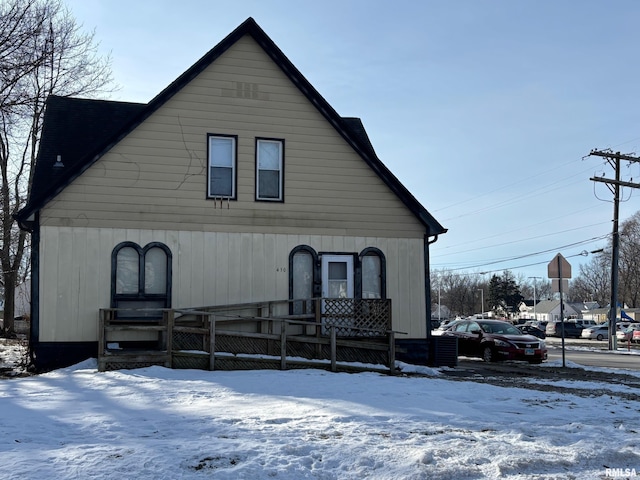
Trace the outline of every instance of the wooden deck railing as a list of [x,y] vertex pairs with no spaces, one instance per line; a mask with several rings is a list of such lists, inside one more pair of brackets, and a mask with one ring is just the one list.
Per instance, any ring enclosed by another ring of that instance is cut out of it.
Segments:
[[147,365],[162,365],[175,368],[231,369],[328,367],[332,370],[371,369],[364,367],[356,368],[347,364],[355,362],[372,365],[384,365],[387,371],[393,372],[395,367],[395,332],[391,328],[391,300],[369,299],[326,299],[316,298],[182,309],[167,309],[162,311],[162,318],[152,323],[145,315],[142,322],[118,320],[116,309],[102,309],[100,313],[98,361],[100,370],[123,368],[135,368]]

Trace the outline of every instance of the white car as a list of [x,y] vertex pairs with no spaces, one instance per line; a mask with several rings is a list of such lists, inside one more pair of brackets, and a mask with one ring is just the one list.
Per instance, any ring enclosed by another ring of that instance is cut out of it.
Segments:
[[581,334],[581,338],[601,340],[608,339],[609,333],[608,329],[608,325],[598,325],[600,326],[591,327],[583,329]]
[[640,327],[636,326],[629,326],[628,328],[622,329],[618,329],[616,333],[616,338],[617,336],[618,341],[625,341],[623,342],[633,341],[634,332],[636,331],[640,331]]

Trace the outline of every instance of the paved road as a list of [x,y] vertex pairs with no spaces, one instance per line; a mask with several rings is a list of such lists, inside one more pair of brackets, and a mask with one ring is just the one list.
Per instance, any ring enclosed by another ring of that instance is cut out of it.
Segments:
[[[588,366],[595,366],[611,368],[621,368],[635,370],[640,370],[640,346],[632,344],[630,353],[627,351],[626,344],[620,346],[617,352],[612,352],[608,350],[608,341],[592,341],[576,339],[565,339],[565,360]],[[562,360],[561,339],[547,337],[546,341],[548,350],[549,360]]]

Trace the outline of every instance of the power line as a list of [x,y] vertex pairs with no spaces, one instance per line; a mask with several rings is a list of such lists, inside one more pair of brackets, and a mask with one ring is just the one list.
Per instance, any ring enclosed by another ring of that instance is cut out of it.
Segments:
[[[605,235],[596,237],[578,242],[576,242],[558,247],[536,252],[492,261],[484,263],[449,269],[453,271],[460,270],[465,270],[498,264],[526,258],[533,257],[547,253],[590,243],[602,240],[608,237],[608,235]],[[512,268],[522,268],[520,267],[509,267]],[[436,262],[431,265],[436,266]],[[531,265],[537,265],[536,263]]]
[[623,186],[634,188],[640,188],[640,184],[624,181],[621,180],[621,160],[639,164],[640,159],[634,155],[622,154],[619,152],[614,153],[610,150],[599,151],[594,149],[590,152],[589,156],[597,156],[605,158],[615,171],[615,179],[610,179],[602,177],[592,177],[591,181],[605,183],[614,195],[614,211],[612,241],[611,291],[611,296],[609,316],[609,350],[616,350],[617,346],[616,331],[616,323],[618,299],[618,271],[619,249],[619,234],[618,230],[619,216],[620,190]]
[[[435,254],[431,257],[435,259],[442,257],[454,255],[492,248],[515,244],[531,240],[539,239],[561,234],[592,227],[601,226],[603,223],[598,223],[574,228],[550,233],[533,237],[529,237],[522,239],[486,246],[465,250],[441,254]],[[485,237],[484,239],[494,238],[494,236],[490,237]],[[467,243],[463,244],[459,244],[456,246],[462,245],[466,245]],[[476,239],[476,242],[483,239]],[[449,246],[444,248],[450,248]]]
[[[492,194],[518,185],[523,183],[530,184],[533,179],[543,176],[546,176],[550,173],[555,173],[560,168],[576,162],[572,160],[558,166],[554,166],[552,170],[548,170],[532,175],[524,175],[522,179],[495,189],[483,192],[479,195],[476,195],[471,198],[449,205],[439,209],[434,209],[432,213],[438,213],[448,209],[473,201],[477,201],[478,199]],[[551,183],[550,186],[560,183],[569,178],[571,178],[593,170],[589,169],[574,174],[561,180]],[[530,192],[533,193],[545,187],[541,187]]]

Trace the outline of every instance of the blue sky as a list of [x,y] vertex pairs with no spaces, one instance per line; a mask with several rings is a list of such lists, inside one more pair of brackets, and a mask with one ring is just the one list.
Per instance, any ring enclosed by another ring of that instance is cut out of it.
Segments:
[[[64,1],[85,29],[94,30],[102,52],[112,54],[114,78],[121,88],[110,98],[124,101],[147,102],[251,15],[340,115],[361,117],[379,157],[448,231],[431,248],[431,266],[463,272],[500,272],[507,268],[520,277],[547,276],[547,263],[559,252],[568,259],[577,275],[579,263],[589,259],[578,254],[604,247],[612,229],[613,197],[605,185],[588,180],[595,174],[613,178],[613,170],[599,157],[585,157],[594,148],[640,154],[640,132],[638,116],[640,21],[640,3],[632,0],[599,1],[425,0],[260,1],[70,0]],[[623,189],[622,221],[640,209],[640,192]],[[640,164],[622,166],[623,179],[640,179]]]

